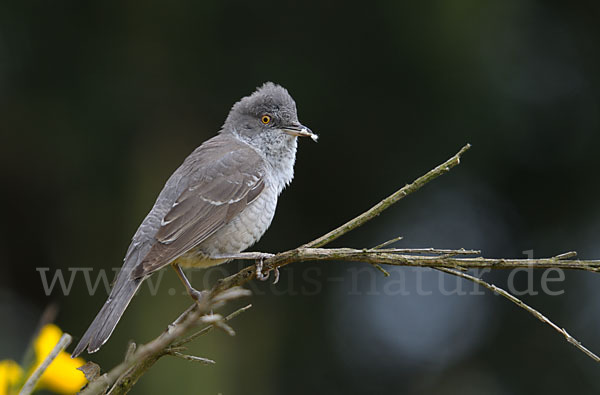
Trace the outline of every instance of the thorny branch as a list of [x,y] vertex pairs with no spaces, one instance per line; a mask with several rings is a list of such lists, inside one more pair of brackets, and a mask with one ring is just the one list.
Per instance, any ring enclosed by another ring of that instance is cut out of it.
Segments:
[[[396,238],[370,249],[357,249],[343,248],[327,249],[319,248],[366,223],[392,205],[459,164],[461,156],[471,147],[468,143],[456,155],[381,201],[370,209],[328,233],[295,249],[277,254],[263,261],[263,271],[267,272],[295,262],[314,261],[352,261],[370,263],[383,272],[387,273],[380,265],[428,267],[475,282],[508,299],[560,333],[572,344],[594,360],[600,363],[600,358],[538,311],[508,292],[479,278],[466,273],[466,269],[477,268],[508,269],[519,268],[553,268],[582,270],[595,272],[600,271],[600,260],[575,260],[576,252],[570,252],[544,259],[496,259],[480,257],[480,251],[470,250],[384,248],[402,238]],[[229,300],[250,294],[240,286],[256,277],[256,268],[250,265],[235,274],[219,281],[206,295],[200,304],[191,306],[185,311],[160,335],[150,342],[137,348],[131,348],[125,360],[107,373],[91,382],[82,394],[116,394],[126,394],[142,375],[161,357],[168,355],[206,364],[215,363],[211,360],[184,354],[184,345],[197,337],[210,331],[216,327],[234,335],[233,329],[226,322],[248,309],[249,305],[225,317],[210,312],[217,309]],[[182,337],[192,329],[205,324],[203,329],[186,337]]]

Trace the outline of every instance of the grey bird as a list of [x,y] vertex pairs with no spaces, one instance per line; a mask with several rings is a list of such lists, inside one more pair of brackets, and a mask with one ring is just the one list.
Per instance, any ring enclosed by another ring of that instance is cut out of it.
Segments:
[[97,351],[110,337],[120,318],[142,282],[154,272],[168,265],[173,266],[191,296],[198,301],[202,293],[194,290],[180,267],[207,267],[220,264],[235,258],[252,257],[252,253],[240,253],[260,239],[270,225],[274,215],[279,194],[292,181],[298,136],[310,137],[316,141],[317,136],[299,122],[295,102],[284,87],[268,82],[253,93],[234,104],[218,134],[193,151],[167,181],[151,210],[141,224],[133,237],[109,297],[73,351],[74,358],[87,348],[89,353]]

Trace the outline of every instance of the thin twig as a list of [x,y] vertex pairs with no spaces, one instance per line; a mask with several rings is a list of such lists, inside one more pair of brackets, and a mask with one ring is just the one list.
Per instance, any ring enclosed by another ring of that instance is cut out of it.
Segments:
[[169,353],[169,354],[173,356],[181,358],[186,360],[203,364],[214,364],[217,363],[213,360],[206,358],[199,357],[191,355],[184,354],[177,351],[173,351]]
[[467,144],[460,149],[458,153],[448,160],[414,181],[410,184],[406,185],[365,212],[326,234],[302,246],[306,248],[311,247],[320,247],[325,245],[367,222],[395,203],[412,193],[418,190],[426,184],[448,171],[460,163],[460,158],[467,150],[471,148],[471,144]]
[[554,258],[557,259],[571,259],[577,256],[577,252],[573,251],[569,251],[555,256]]
[[398,237],[391,239],[380,244],[372,248],[373,250],[380,249],[381,249],[387,246],[395,243],[403,239],[403,236],[398,236]]
[[389,277],[390,275],[390,273],[386,270],[379,264],[375,263],[371,263],[371,265],[381,272],[383,273],[384,277]]
[[[214,329],[214,325],[210,325],[205,327],[198,331],[180,340],[175,342],[171,346],[172,348],[179,347],[194,340],[195,339],[200,336],[206,334],[210,332]],[[234,318],[250,309],[252,306],[252,304],[249,304],[235,311],[224,318],[223,321],[225,322],[229,321]]]
[[35,370],[25,383],[23,387],[19,393],[19,395],[28,395],[32,393],[37,383],[42,375],[58,355],[62,351],[71,343],[72,339],[71,335],[67,333],[63,333],[63,334],[56,345],[44,360]]
[[480,278],[473,276],[469,274],[452,269],[446,268],[437,268],[437,270],[456,276],[464,278],[481,285],[509,300],[528,312],[541,321],[546,324],[565,337],[568,342],[597,362],[600,362],[600,357],[588,349],[569,334],[565,329],[558,326],[537,310],[533,308],[512,294],[497,286],[489,283]]

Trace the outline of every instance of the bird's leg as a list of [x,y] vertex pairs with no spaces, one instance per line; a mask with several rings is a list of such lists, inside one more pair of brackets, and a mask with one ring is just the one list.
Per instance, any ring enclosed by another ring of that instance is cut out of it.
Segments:
[[205,292],[199,291],[192,287],[192,286],[185,274],[181,268],[178,264],[173,264],[172,266],[176,272],[178,276],[184,285],[188,293],[193,300],[197,303],[199,303],[203,296]]

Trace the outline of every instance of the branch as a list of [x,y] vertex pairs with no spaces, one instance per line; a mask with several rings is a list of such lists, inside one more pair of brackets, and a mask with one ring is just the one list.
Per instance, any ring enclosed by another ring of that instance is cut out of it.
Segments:
[[[600,271],[600,260],[573,260],[577,253],[569,252],[548,258],[536,259],[495,259],[478,256],[480,252],[475,250],[422,248],[403,249],[397,248],[383,248],[401,239],[396,238],[370,249],[359,249],[343,248],[327,249],[319,248],[355,229],[382,213],[384,210],[459,164],[461,155],[471,147],[468,143],[453,157],[381,201],[370,209],[328,233],[295,249],[283,252],[264,260],[262,269],[267,272],[295,262],[314,261],[353,261],[370,263],[383,272],[387,273],[380,265],[428,267],[478,283],[510,300],[563,335],[571,343],[596,361],[600,361],[597,356],[539,312],[506,291],[462,271],[471,268],[511,269],[516,268],[552,268]],[[81,394],[103,394],[110,387],[109,394],[126,394],[137,381],[157,360],[166,355],[170,355],[205,364],[214,362],[208,359],[182,354],[183,345],[217,327],[234,334],[226,322],[247,310],[250,305],[238,310],[224,318],[210,313],[232,299],[246,295],[250,292],[239,287],[256,277],[256,269],[253,265],[219,281],[211,290],[206,292],[200,303],[192,305],[173,322],[165,332],[150,342],[129,353],[123,362],[90,384]],[[183,337],[188,331],[201,324],[208,325],[196,333]]]
[[479,251],[461,249],[457,250],[425,248],[421,249],[368,249],[334,248],[330,249],[316,248],[300,248],[278,254],[271,258],[265,260],[265,270],[283,266],[296,262],[315,261],[349,261],[398,266],[425,267],[435,268],[444,267],[471,269],[492,268],[490,269],[546,268],[573,269],[596,272],[600,271],[600,260],[585,260],[563,259],[566,254],[573,257],[574,251],[548,258],[532,259],[520,259],[473,257],[456,257],[461,256],[478,254]]
[[248,310],[250,306],[244,307],[224,318],[216,314],[207,314],[213,309],[220,307],[229,300],[249,295],[249,291],[238,288],[232,288],[216,297],[209,295],[202,299],[201,303],[192,305],[181,315],[160,335],[150,342],[137,348],[120,364],[105,374],[90,383],[80,394],[84,395],[97,394],[104,394],[107,388],[111,388],[108,394],[126,394],[146,371],[152,367],[161,357],[180,351],[182,345],[192,340],[200,334],[193,335],[176,343],[178,339],[191,329],[202,324],[209,324],[201,332],[209,332],[214,325],[219,326],[243,312]]
[[61,337],[58,342],[52,350],[46,357],[43,361],[35,370],[25,383],[23,387],[19,393],[19,395],[28,395],[32,393],[36,385],[45,371],[56,358],[59,354],[62,351],[71,343],[72,337],[68,333],[64,333]]

